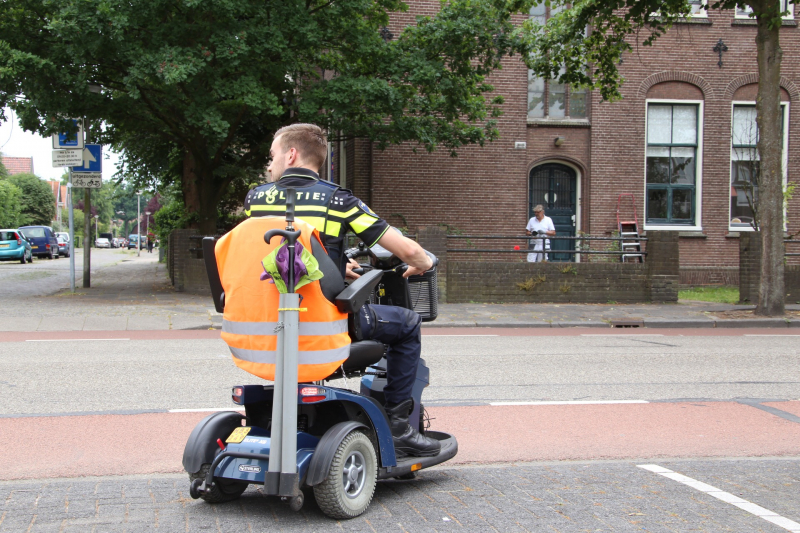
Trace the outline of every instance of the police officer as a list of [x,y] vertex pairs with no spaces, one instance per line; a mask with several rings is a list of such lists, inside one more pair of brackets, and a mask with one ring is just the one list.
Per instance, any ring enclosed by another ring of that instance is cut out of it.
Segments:
[[[350,191],[319,179],[318,172],[325,161],[327,153],[327,140],[322,128],[312,124],[292,124],[276,131],[270,152],[271,162],[268,168],[270,182],[250,190],[245,200],[245,213],[249,216],[283,216],[285,212],[285,193],[288,188],[295,189],[297,198],[295,216],[314,226],[319,232],[330,256],[344,277],[354,279],[359,276],[351,271],[359,265],[344,256],[344,237],[350,229],[369,247],[379,244],[409,265],[404,277],[422,273],[432,268],[432,261],[418,244],[394,231],[388,231],[390,226]],[[378,340],[389,346],[387,354],[387,384],[384,390],[386,401],[385,409],[390,420],[397,455],[434,456],[440,451],[440,442],[422,435],[407,423],[413,407],[412,390],[421,353],[420,315],[401,307],[365,304],[357,315],[362,338]]]

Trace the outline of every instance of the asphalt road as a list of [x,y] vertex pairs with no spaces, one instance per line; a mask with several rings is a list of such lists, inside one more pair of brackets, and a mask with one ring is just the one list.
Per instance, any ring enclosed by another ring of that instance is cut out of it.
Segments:
[[[427,406],[479,405],[507,401],[576,401],[641,400],[656,401],[757,399],[778,400],[800,400],[800,336],[729,336],[723,337],[636,335],[535,336],[533,329],[530,336],[423,336],[423,355],[431,370],[431,383],[424,396]],[[105,412],[230,407],[229,392],[232,385],[259,381],[232,364],[227,347],[220,339],[180,340],[56,340],[0,343],[0,415],[53,414],[75,412]],[[356,380],[350,380],[349,387],[357,386]]]
[[[433,374],[425,399],[435,427],[458,436],[461,450],[453,461],[421,473],[416,480],[380,483],[369,511],[355,520],[338,522],[323,517],[309,490],[305,507],[296,514],[252,485],[238,502],[214,506],[189,498],[186,474],[178,474],[185,435],[207,412],[167,412],[176,409],[230,408],[230,385],[258,381],[232,365],[225,344],[208,331],[140,334],[106,340],[56,338],[59,334],[24,333],[0,344],[0,433],[6,437],[0,480],[0,532],[7,531],[360,531],[669,531],[800,532],[800,371],[797,336],[743,332],[716,336],[692,334],[598,334],[542,335],[533,330],[493,337],[490,330],[425,332],[422,352]],[[563,400],[569,405],[542,405]]]

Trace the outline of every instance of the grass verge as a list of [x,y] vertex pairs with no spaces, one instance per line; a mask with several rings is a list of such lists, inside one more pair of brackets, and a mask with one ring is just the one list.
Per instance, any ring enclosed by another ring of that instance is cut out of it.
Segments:
[[721,303],[735,304],[739,302],[739,290],[737,286],[714,286],[712,287],[695,287],[685,290],[680,290],[678,294],[679,300],[686,300],[703,301]]

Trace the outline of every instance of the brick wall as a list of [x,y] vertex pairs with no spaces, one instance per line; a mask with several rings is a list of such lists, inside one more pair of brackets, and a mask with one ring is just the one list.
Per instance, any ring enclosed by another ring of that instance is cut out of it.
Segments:
[[679,249],[677,232],[660,232],[648,245],[648,257],[646,263],[521,263],[469,260],[445,260],[447,281],[446,290],[447,301],[451,303],[483,302],[491,303],[557,302],[570,303],[606,303],[610,301],[629,303],[650,301],[655,302],[676,302],[679,283]]
[[[729,232],[731,109],[733,100],[753,100],[757,79],[755,41],[756,27],[748,21],[733,20],[733,10],[710,11],[707,19],[677,24],[651,47],[635,45],[635,51],[625,56],[620,71],[626,81],[621,90],[624,99],[615,103],[601,102],[598,93],[590,96],[588,121],[527,120],[527,69],[517,57],[505,59],[503,68],[488,79],[505,98],[504,113],[499,122],[500,139],[483,147],[472,146],[460,150],[457,159],[440,150],[431,155],[408,144],[382,151],[361,140],[354,146],[350,186],[384,218],[400,212],[412,229],[442,223],[469,233],[519,234],[528,218],[528,175],[532,167],[545,162],[562,162],[576,169],[580,177],[578,229],[602,236],[616,229],[617,195],[633,192],[642,230],[645,213],[645,120],[647,99],[703,100],[702,172],[700,177],[698,230],[681,235],[679,242],[682,267],[723,267],[728,274],[738,266],[736,233]],[[783,98],[790,101],[788,179],[797,181],[800,162],[800,117],[796,117],[800,96],[800,63],[794,59],[800,51],[800,28],[788,24],[781,29],[783,89]],[[433,15],[438,9],[438,2],[415,0],[408,3],[409,11],[392,17],[391,31],[397,36],[418,15]],[[800,230],[796,214],[800,209],[800,194],[789,202],[789,233]],[[711,50],[721,37],[728,47],[720,69],[718,55]],[[514,149],[515,141],[527,141],[525,150]],[[559,148],[552,141],[557,135],[566,139]]]
[[177,292],[190,292],[204,294],[210,294],[210,289],[201,251],[190,251],[201,247],[201,240],[189,238],[198,236],[197,229],[173,230],[169,237],[168,265],[171,281]]

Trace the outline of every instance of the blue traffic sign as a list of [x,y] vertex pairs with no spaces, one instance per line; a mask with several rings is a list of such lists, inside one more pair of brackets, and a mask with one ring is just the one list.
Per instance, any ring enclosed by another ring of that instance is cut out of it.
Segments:
[[102,145],[96,144],[86,144],[83,150],[83,165],[81,166],[72,167],[72,172],[95,172],[100,173],[102,170]]
[[78,119],[71,119],[72,122],[78,129],[77,133],[71,135],[63,132],[55,134],[52,137],[53,149],[69,149],[84,148],[84,141],[83,122]]

